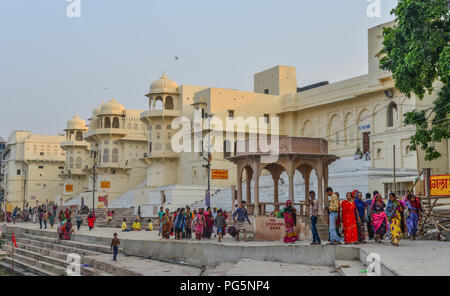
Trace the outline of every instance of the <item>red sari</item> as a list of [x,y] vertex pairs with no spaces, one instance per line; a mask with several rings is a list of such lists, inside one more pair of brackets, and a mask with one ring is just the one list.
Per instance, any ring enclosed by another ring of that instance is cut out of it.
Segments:
[[355,202],[350,202],[346,200],[344,200],[341,204],[342,210],[343,224],[343,228],[345,240],[345,243],[350,244],[348,243],[353,243],[357,242],[358,238],[358,233],[356,221],[356,213],[355,215],[356,207],[354,203]]

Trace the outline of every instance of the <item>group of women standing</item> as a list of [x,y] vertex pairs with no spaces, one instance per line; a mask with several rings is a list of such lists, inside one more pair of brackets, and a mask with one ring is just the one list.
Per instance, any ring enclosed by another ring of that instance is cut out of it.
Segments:
[[408,232],[411,239],[414,240],[416,235],[421,208],[420,201],[414,195],[410,194],[399,201],[394,193],[390,193],[387,204],[383,201],[382,197],[378,192],[374,192],[374,196],[372,200],[368,199],[366,202],[362,201],[362,193],[356,190],[346,194],[346,200],[342,201],[341,205],[344,237],[346,244],[359,243],[366,243],[364,221],[370,220],[368,227],[372,227],[376,242],[381,243],[387,233],[390,237],[392,245],[398,246],[400,238]]

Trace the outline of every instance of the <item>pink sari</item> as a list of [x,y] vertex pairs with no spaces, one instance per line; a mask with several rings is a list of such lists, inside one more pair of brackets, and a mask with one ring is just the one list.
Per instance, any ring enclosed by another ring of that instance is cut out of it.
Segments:
[[[387,220],[387,216],[385,212],[383,211],[379,213],[378,214],[372,211],[372,218],[373,220],[372,224],[374,228],[374,232],[376,233],[380,227],[381,226],[383,225],[383,222],[385,222],[386,230],[387,231],[389,230]],[[378,194],[374,197],[374,198],[372,202],[371,209],[373,209],[374,203],[376,203],[377,198]]]

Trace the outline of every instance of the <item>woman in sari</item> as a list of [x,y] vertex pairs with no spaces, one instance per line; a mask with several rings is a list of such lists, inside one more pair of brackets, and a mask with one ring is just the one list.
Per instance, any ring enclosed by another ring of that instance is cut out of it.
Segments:
[[405,207],[407,207],[409,215],[407,218],[407,229],[410,236],[411,240],[415,240],[415,238],[418,228],[418,223],[420,218],[421,212],[422,209],[421,204],[417,197],[413,195],[411,195],[410,199],[406,201]]
[[92,211],[87,218],[88,220],[89,231],[91,231],[94,227],[95,217],[95,213],[96,212]]
[[346,244],[357,244],[358,242],[357,216],[359,221],[359,216],[356,210],[356,206],[353,200],[352,193],[348,192],[346,195],[346,199],[341,204],[342,211],[343,229],[345,241]]
[[162,227],[161,235],[162,239],[169,239],[170,237],[171,221],[169,216],[169,211],[167,208],[166,211],[163,215],[161,219]]
[[204,218],[203,211],[201,208],[194,219],[195,231],[195,235],[197,240],[201,240],[203,234],[205,222]]
[[402,221],[402,217],[401,213],[403,212],[403,208],[401,203],[397,201],[394,193],[389,193],[389,200],[386,209],[386,213],[389,223],[390,232],[391,238],[391,243],[395,246],[399,246],[399,240],[402,235],[401,225]]
[[70,239],[72,232],[72,226],[71,219],[67,219],[66,225],[64,227],[63,232],[63,236],[64,240],[70,240]]
[[296,225],[296,214],[294,209],[292,206],[292,202],[293,201],[289,200],[286,202],[286,206],[282,211],[284,217],[285,225],[285,229],[286,233],[284,238],[284,242],[287,243],[294,243],[299,240],[298,234],[297,233],[295,229]]
[[372,202],[371,209],[371,223],[373,227],[376,237],[375,236],[375,241],[382,244],[382,240],[388,229],[387,218],[386,213],[383,211],[386,206],[380,194],[378,192],[374,197]]
[[358,242],[365,244],[366,243],[365,238],[364,220],[365,214],[365,204],[363,200],[362,199],[362,192],[357,192],[355,193],[355,197],[354,201],[359,219],[356,220],[357,225],[358,237]]
[[204,213],[205,228],[204,229],[204,237],[209,239],[211,236],[213,229],[213,223],[214,219],[212,216],[211,208],[209,206],[206,211]]

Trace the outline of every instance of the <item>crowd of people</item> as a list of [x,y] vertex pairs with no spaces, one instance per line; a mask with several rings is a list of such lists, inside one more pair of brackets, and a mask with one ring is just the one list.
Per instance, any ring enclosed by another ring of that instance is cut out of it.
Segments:
[[[394,193],[390,193],[386,203],[378,191],[365,194],[365,201],[363,197],[363,193],[356,190],[346,193],[345,199],[341,201],[339,193],[330,188],[326,188],[325,214],[328,230],[328,244],[365,244],[369,239],[381,244],[385,238],[390,239],[393,245],[398,246],[400,239],[408,236],[413,240],[415,239],[422,210],[420,200],[411,193],[398,200]],[[194,239],[198,240],[216,238],[220,242],[228,234],[239,241],[241,231],[245,242],[248,241],[246,230],[246,225],[251,225],[246,206],[246,202],[242,201],[241,205],[235,209],[231,215],[225,210],[211,207],[192,210],[187,206],[172,212],[168,209],[161,207],[157,215],[158,219],[158,235],[163,239],[168,239],[172,236],[175,240]],[[57,230],[60,239],[68,240],[75,231],[72,222],[74,218],[76,222],[76,228],[78,232],[83,222],[82,211],[73,212],[67,208],[57,213],[57,204],[37,206],[33,208],[27,207],[23,210],[16,208],[11,212],[1,211],[0,216],[0,221],[6,221],[10,223],[25,222],[39,223],[39,229],[53,228],[57,216],[60,223]],[[297,229],[297,212],[289,199],[282,210],[276,210],[270,214],[275,217],[284,219],[285,229],[284,243],[294,243],[300,239]],[[309,208],[311,225],[312,241],[311,245],[318,245],[322,244],[320,236],[317,230],[317,224],[319,220],[319,202],[314,191],[309,191]],[[122,222],[122,231],[153,231],[153,226],[151,220],[147,220],[147,227],[142,227],[140,216],[128,227],[126,218]],[[90,211],[87,217],[87,224],[90,232],[94,227],[96,219],[94,211]],[[106,210],[105,215],[106,222],[111,221],[114,216],[114,211]]]
[[[158,213],[159,232],[158,235],[163,239],[168,239],[172,236],[177,240],[194,238],[198,240],[216,238],[221,243],[223,238],[227,233],[239,241],[239,233],[242,232],[245,241],[248,241],[246,231],[246,224],[252,225],[245,207],[247,202],[243,201],[240,207],[238,207],[230,217],[228,211],[215,207],[213,208],[209,207],[196,209],[192,212],[189,206],[185,208],[180,208],[172,212],[168,209],[164,210],[162,206]],[[234,221],[234,225],[229,226],[228,217]],[[126,231],[123,226],[122,231]]]
[[[401,200],[397,199],[395,193],[390,193],[386,204],[381,195],[378,191],[374,191],[372,195],[367,192],[363,201],[363,193],[356,190],[352,192],[347,192],[345,199],[341,202],[339,199],[339,193],[333,192],[333,188],[326,188],[326,195],[329,197],[327,209],[329,230],[329,244],[363,244],[367,242],[366,237],[366,232],[369,240],[373,240],[378,243],[382,243],[385,238],[389,238],[394,246],[398,246],[400,239],[408,236],[413,240],[415,240],[422,208],[419,200],[415,195],[411,194],[405,195]],[[313,237],[313,244],[321,244],[320,238],[317,233],[316,225],[318,213],[318,204],[313,191],[310,194],[311,201],[310,208]]]

